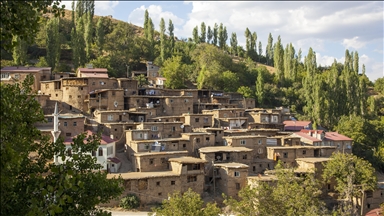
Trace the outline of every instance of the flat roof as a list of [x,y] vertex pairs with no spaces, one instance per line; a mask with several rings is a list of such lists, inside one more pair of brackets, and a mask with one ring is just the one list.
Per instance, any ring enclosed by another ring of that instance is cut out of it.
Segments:
[[175,162],[177,162],[189,164],[206,163],[207,163],[207,161],[200,158],[191,157],[187,156],[183,157],[173,158],[168,159],[168,161]]
[[128,180],[129,179],[141,179],[152,178],[171,177],[176,177],[180,176],[180,175],[172,171],[160,171],[156,172],[137,172],[121,173],[111,174],[107,174],[107,179],[117,178],[121,175],[122,179]]
[[239,163],[216,163],[218,164],[214,164],[214,166],[222,167],[231,168],[248,168],[249,166],[245,164]]
[[279,150],[277,149],[321,149],[323,148],[334,149],[337,147],[335,146],[310,146],[306,145],[308,146],[267,146],[267,148]]
[[240,147],[222,146],[214,146],[212,147],[204,147],[199,149],[199,152],[201,153],[205,153],[222,152],[248,152],[253,151],[252,149],[244,147]]
[[180,133],[183,135],[209,135],[213,133],[205,132],[192,132],[190,133]]
[[233,139],[237,139],[252,138],[265,138],[268,136],[254,135],[241,135],[239,136],[224,136],[223,138]]
[[188,154],[188,151],[164,151],[160,152],[144,152],[134,153],[134,156],[143,156],[160,155],[167,155],[180,154],[184,154],[182,153]]
[[296,161],[302,161],[310,163],[314,163],[325,162],[331,160],[331,158],[321,157],[310,157],[306,158],[296,158]]
[[36,72],[44,70],[51,70],[51,67],[30,67],[14,66],[8,66],[10,67],[5,67],[1,69],[1,72]]
[[277,176],[273,175],[259,175],[257,176],[248,176],[247,179],[250,180],[265,181],[273,181],[278,180]]

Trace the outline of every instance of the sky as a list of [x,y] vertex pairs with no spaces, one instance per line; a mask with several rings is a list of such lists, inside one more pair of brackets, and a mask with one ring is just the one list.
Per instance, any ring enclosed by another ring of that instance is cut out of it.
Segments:
[[[245,43],[244,31],[248,27],[251,32],[257,32],[257,41],[261,41],[264,53],[269,33],[271,33],[275,43],[279,35],[284,47],[291,42],[295,48],[296,52],[301,48],[302,56],[306,55],[310,46],[316,52],[317,64],[323,66],[330,66],[335,59],[343,64],[346,48],[350,51],[358,51],[360,62],[360,74],[363,63],[366,68],[366,74],[372,82],[384,76],[384,62],[383,49],[384,39],[383,35],[384,29],[384,2],[380,1],[371,2],[367,1],[323,1],[319,2],[313,1],[268,1],[264,2],[260,1],[95,1],[95,14],[101,16],[111,15],[116,19],[127,22],[143,27],[145,9],[147,9],[157,31],[159,28],[160,21],[163,17],[167,26],[170,18],[175,26],[174,34],[180,39],[192,37],[192,31],[197,25],[200,33],[200,24],[203,22],[212,28],[215,23],[226,25],[229,39],[232,32],[236,32],[239,44],[244,47]],[[71,1],[63,1],[67,9],[71,9]]]

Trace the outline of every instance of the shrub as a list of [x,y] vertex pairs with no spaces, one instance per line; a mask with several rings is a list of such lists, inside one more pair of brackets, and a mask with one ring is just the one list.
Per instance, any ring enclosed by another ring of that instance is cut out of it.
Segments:
[[125,209],[131,209],[139,207],[140,203],[140,200],[138,196],[134,194],[128,194],[127,196],[121,199],[120,203],[120,207],[124,208]]

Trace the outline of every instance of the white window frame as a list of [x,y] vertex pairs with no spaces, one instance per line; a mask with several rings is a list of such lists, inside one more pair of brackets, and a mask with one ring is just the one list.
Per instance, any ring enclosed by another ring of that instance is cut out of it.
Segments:
[[1,73],[1,79],[9,79],[10,77],[10,73]]
[[107,117],[108,122],[109,121],[113,121],[113,115],[112,114],[108,114]]
[[259,145],[263,144],[262,143],[261,139],[259,139],[258,142]]
[[158,127],[156,126],[151,126],[151,131],[158,131]]
[[240,177],[240,172],[239,171],[235,171],[234,173],[234,177]]
[[246,140],[240,140],[240,145],[246,145]]

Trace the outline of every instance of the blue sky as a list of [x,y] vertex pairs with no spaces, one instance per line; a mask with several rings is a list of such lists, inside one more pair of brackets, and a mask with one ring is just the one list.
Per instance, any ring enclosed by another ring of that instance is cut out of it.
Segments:
[[[301,48],[304,57],[311,46],[316,53],[318,65],[330,65],[335,58],[338,62],[344,62],[345,50],[358,51],[360,59],[360,68],[365,63],[367,76],[373,81],[384,76],[383,38],[384,14],[383,9],[384,3],[380,1],[372,2],[363,1],[319,2],[312,1],[304,2],[299,1],[283,2],[269,1],[265,2],[257,1],[192,1],[188,2],[178,1],[95,1],[95,14],[103,16],[111,15],[116,19],[132,23],[139,26],[143,26],[144,13],[147,9],[158,31],[160,19],[164,18],[167,24],[170,18],[175,26],[175,35],[180,38],[186,38],[191,37],[193,28],[203,22],[213,28],[214,23],[222,24],[227,27],[229,37],[232,32],[236,32],[239,44],[244,46],[245,42],[244,32],[247,27],[258,35],[257,41],[261,41],[264,52],[266,46],[269,33],[271,33],[275,43],[279,34],[283,44],[292,43],[297,51]],[[64,2],[67,9],[71,8],[71,1]]]

